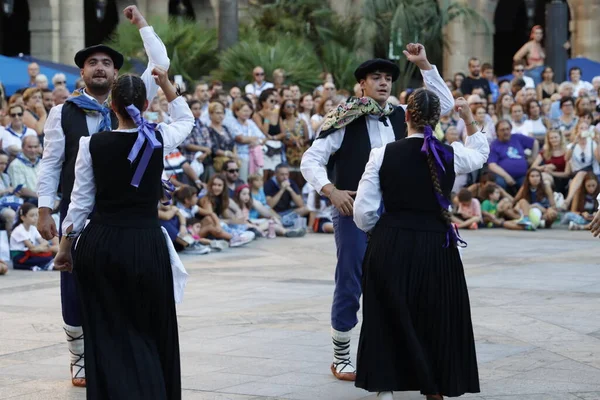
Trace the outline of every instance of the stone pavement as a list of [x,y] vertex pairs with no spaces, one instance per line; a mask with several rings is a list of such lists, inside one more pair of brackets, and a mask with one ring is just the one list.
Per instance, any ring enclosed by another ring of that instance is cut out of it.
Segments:
[[[350,383],[336,381],[329,373],[331,354],[329,319],[335,251],[332,236],[310,235],[301,239],[260,240],[245,248],[183,259],[191,275],[183,304],[178,306],[182,363],[183,399],[190,400],[310,399],[317,400],[375,399],[373,395],[357,389]],[[470,399],[503,400],[553,400],[600,399],[600,242],[585,232],[567,232],[563,230],[524,232],[489,230],[462,234],[470,244],[463,254],[470,291],[482,387],[482,394],[465,396]],[[68,378],[68,358],[61,325],[58,273],[10,271],[8,275],[0,278],[0,399],[85,399],[84,390],[71,387]],[[399,394],[394,399],[424,399],[416,393]]]

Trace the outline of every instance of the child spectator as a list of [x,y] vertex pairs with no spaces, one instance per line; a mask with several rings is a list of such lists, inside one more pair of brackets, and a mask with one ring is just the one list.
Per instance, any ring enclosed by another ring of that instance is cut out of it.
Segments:
[[567,150],[564,138],[561,132],[557,130],[549,130],[546,134],[542,149],[533,162],[532,168],[538,168],[542,171],[542,175],[544,182],[554,188],[555,191],[563,193],[566,189],[571,171],[570,166],[567,162],[566,157]]
[[38,271],[43,270],[52,270],[54,255],[52,249],[57,250],[58,243],[58,239],[54,237],[52,244],[42,238],[36,227],[38,219],[38,210],[36,206],[30,203],[24,203],[17,212],[18,218],[14,225],[10,240],[10,251],[14,269]]
[[[248,177],[248,184],[250,187],[251,194],[253,199],[261,204],[266,207],[270,208],[267,203],[267,202],[263,187],[263,177],[257,174],[253,174]],[[258,211],[254,210],[251,210],[250,217],[253,218],[258,218]]]
[[479,200],[473,197],[472,193],[467,189],[462,189],[458,194],[458,208],[456,212],[452,217],[452,222],[459,228],[478,229],[479,224],[482,222],[481,206]]
[[186,228],[186,218],[182,211],[174,205],[163,205],[159,205],[158,214],[161,226],[166,230],[174,246],[176,251],[185,251],[185,253],[194,254],[206,254],[210,253],[210,248],[201,244],[196,242],[189,234]]
[[508,221],[499,216],[498,208],[501,196],[501,188],[495,184],[491,183],[485,187],[484,191],[486,198],[481,205],[482,215],[484,224],[489,228],[496,227],[501,227],[512,230],[521,230],[526,228],[518,223],[516,220]]
[[598,210],[598,202],[597,198],[600,193],[600,185],[596,176],[593,172],[588,172],[585,177],[582,185],[578,191],[571,205],[571,211],[565,214],[561,222],[565,225],[568,221],[569,226],[569,230],[586,230],[590,228],[590,224]]
[[311,188],[307,201],[307,207],[310,212],[308,226],[312,227],[314,233],[334,233],[334,229],[332,219],[332,215],[334,207],[328,199],[322,196],[315,190]]
[[[555,205],[554,196],[550,186],[544,184],[540,169],[532,168],[527,172],[523,186],[521,187],[514,200],[515,207],[524,215],[526,219],[533,220],[531,210],[538,209],[541,213],[541,220],[539,226],[550,228],[552,224],[556,219],[558,215]],[[534,222],[534,227],[537,228],[536,224]]]

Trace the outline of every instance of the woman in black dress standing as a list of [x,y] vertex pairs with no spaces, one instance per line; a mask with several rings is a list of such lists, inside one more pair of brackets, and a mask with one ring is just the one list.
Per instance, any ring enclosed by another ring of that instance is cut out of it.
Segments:
[[[112,107],[118,117],[119,125],[116,131],[101,132],[81,139],[75,170],[75,184],[68,213],[62,226],[66,227],[55,263],[57,269],[71,270],[73,266],[82,305],[83,327],[86,337],[85,345],[88,400],[122,399],[133,400],[181,400],[181,387],[178,333],[174,294],[174,281],[167,241],[159,223],[157,207],[163,193],[161,178],[164,157],[183,141],[192,129],[194,121],[190,110],[183,98],[177,96],[175,88],[169,83],[166,69],[154,68],[153,75],[169,101],[169,109],[173,122],[156,126],[141,119],[140,113],[147,107],[145,86],[140,78],[130,75],[119,76],[112,91]],[[80,232],[73,260],[71,256],[71,243]],[[95,205],[89,225],[83,226]]]
[[[465,173],[481,168],[487,159],[489,147],[484,134],[477,132],[471,112],[465,99],[457,99],[455,107],[468,127],[467,146],[457,141],[450,146],[442,144],[431,134],[440,117],[440,101],[434,93],[425,89],[418,89],[409,96],[406,114],[408,137],[372,151],[358,189],[354,207],[354,220],[359,228],[372,234],[363,263],[363,319],[358,354],[356,386],[378,394],[382,400],[392,399],[392,391],[419,391],[430,400],[479,392],[479,382],[468,294],[461,260],[457,246],[464,243],[450,222],[450,194],[456,174]],[[378,212],[382,199],[385,211],[379,218]]]

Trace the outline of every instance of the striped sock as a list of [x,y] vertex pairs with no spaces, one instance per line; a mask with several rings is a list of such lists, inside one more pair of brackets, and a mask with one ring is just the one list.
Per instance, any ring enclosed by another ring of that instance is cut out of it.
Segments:
[[350,347],[351,331],[345,332],[336,331],[336,330],[332,328],[332,338],[334,353],[333,365],[338,373],[356,373],[356,368],[352,365],[350,357]]

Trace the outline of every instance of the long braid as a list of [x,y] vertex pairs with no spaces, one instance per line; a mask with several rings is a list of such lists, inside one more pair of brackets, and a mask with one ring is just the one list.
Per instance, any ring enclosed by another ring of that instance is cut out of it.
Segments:
[[[415,130],[424,130],[427,125],[433,130],[438,123],[440,116],[440,101],[438,96],[434,93],[426,89],[419,89],[412,93],[407,102],[407,111],[410,112],[411,120],[411,124]],[[435,163],[433,154],[430,152],[427,157],[427,163],[429,168],[432,181],[435,192],[440,196],[444,197],[444,195],[439,178],[438,169]],[[451,223],[451,211],[440,206],[440,211],[443,219],[449,227]]]
[[126,107],[132,104],[138,108],[140,112],[143,112],[143,108],[146,100],[146,89],[142,80],[137,76],[130,74],[126,74],[119,77],[114,84],[111,94],[112,100],[116,107],[117,111],[121,116],[123,118],[129,119],[129,115],[126,110]]

